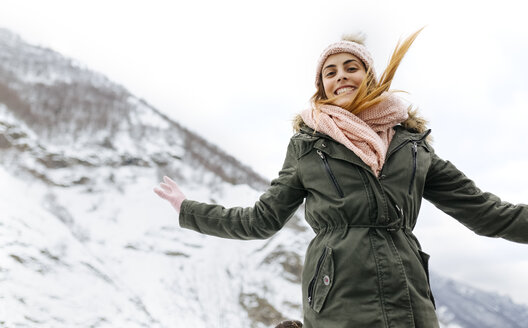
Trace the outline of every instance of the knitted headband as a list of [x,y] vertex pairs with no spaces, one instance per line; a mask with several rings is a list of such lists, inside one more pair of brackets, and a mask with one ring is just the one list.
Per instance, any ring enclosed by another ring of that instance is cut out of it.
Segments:
[[369,52],[366,47],[356,42],[341,40],[343,41],[336,42],[328,46],[323,52],[320,56],[317,64],[315,84],[317,88],[320,81],[322,67],[329,56],[339,53],[349,53],[354,55],[360,59],[363,63],[368,71],[369,66],[375,78],[376,76],[373,64],[373,60]]

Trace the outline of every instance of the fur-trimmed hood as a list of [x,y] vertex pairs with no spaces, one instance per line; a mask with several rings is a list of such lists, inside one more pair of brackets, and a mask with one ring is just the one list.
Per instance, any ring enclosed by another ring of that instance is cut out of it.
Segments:
[[[403,122],[401,124],[405,129],[411,132],[416,133],[422,133],[428,130],[427,125],[428,121],[422,117],[418,115],[418,109],[408,109],[408,118]],[[299,132],[301,128],[305,124],[300,114],[297,114],[293,120],[293,129],[295,132]],[[428,135],[428,141],[431,142],[431,137]]]

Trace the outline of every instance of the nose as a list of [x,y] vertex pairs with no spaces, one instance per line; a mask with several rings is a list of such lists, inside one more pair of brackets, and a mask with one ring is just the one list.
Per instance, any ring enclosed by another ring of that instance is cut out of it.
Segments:
[[337,77],[337,81],[340,82],[342,80],[346,80],[348,79],[344,71],[339,71]]

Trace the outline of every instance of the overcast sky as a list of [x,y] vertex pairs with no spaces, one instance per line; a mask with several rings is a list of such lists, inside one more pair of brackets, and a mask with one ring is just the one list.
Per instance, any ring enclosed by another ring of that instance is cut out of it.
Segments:
[[[405,98],[414,103],[430,121],[437,153],[455,163],[483,189],[492,191],[507,201],[528,203],[528,153],[527,149],[528,103],[528,23],[522,1],[305,1],[269,0],[264,1],[234,0],[225,1],[97,0],[86,1],[58,0],[0,0],[0,25],[17,33],[29,42],[51,48],[105,74],[177,121],[215,143],[268,178],[274,178],[282,163],[291,130],[291,119],[308,105],[308,100],[315,90],[313,84],[315,63],[322,49],[345,33],[363,31],[374,58],[377,72],[382,72],[398,39],[426,26],[399,68],[392,88],[408,91]],[[426,205],[416,231],[426,252],[432,254],[431,267],[439,272],[483,288],[511,295],[516,301],[528,304],[528,246],[476,236],[453,220]]]

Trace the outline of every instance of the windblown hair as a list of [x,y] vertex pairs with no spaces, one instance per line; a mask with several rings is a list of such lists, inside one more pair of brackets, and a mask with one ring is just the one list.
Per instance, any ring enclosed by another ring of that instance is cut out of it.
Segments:
[[[387,66],[377,83],[376,78],[369,67],[366,73],[366,76],[356,91],[356,95],[351,101],[343,107],[352,113],[357,114],[366,109],[379,103],[384,100],[383,93],[389,90],[397,69],[408,50],[423,28],[421,28],[408,37],[402,42],[398,42]],[[410,107],[408,112],[409,118],[401,124],[407,129],[416,132],[423,132],[427,129],[426,125],[427,121],[417,115],[417,110]],[[318,108],[318,105],[327,104],[332,104],[336,97],[328,98],[325,93],[321,75],[318,83],[316,93],[312,96],[311,101],[314,108]],[[343,35],[342,40],[355,42],[363,45],[365,38],[362,34],[357,35]],[[302,120],[299,116],[294,119],[294,129],[299,130]]]

